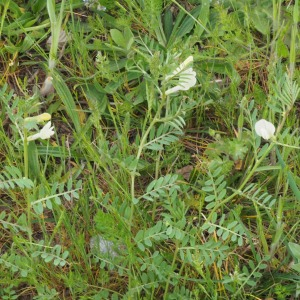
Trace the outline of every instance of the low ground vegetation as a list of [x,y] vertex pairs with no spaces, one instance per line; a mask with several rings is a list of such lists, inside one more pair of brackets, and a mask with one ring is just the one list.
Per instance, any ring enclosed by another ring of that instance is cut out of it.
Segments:
[[299,1],[209,0],[126,0],[118,1],[40,0],[24,1],[0,1],[0,128],[0,299],[296,299],[300,296],[300,272],[299,215],[300,211],[299,72]]

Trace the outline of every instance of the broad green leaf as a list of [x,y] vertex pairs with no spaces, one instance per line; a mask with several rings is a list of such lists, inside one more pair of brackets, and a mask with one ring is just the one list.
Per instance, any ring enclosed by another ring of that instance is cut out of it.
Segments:
[[137,243],[138,248],[143,252],[145,251],[145,246],[141,243]]
[[61,267],[65,266],[67,262],[64,260],[60,261],[59,267],[60,265]]
[[37,147],[35,142],[34,141],[28,143],[28,156],[29,174],[30,178],[34,180],[39,178],[40,174],[40,168],[38,156],[38,152]]
[[300,245],[292,242],[290,242],[289,241],[288,246],[294,258],[299,262],[300,262]]
[[210,210],[211,209],[215,207],[216,203],[214,200],[213,202],[209,203],[206,207],[206,209]]
[[66,260],[65,259],[69,256],[69,251],[65,250],[67,251],[64,251],[63,255],[62,253],[62,259]]
[[120,47],[124,49],[126,49],[127,43],[123,35],[119,30],[115,29],[111,29],[110,32],[112,38],[115,43],[116,44]]
[[264,35],[265,35],[269,34],[270,30],[270,22],[268,19],[267,15],[263,12],[260,11],[260,8],[256,9],[255,8],[251,15],[251,20],[252,18],[253,25],[258,31]]
[[206,186],[202,187],[202,190],[206,192],[210,192],[214,191],[214,187],[212,186]]
[[20,273],[21,277],[27,277],[28,273],[28,270],[26,270],[22,269]]
[[39,256],[40,252],[38,251],[36,251],[32,253],[31,256],[32,257],[34,258]]
[[53,260],[54,257],[51,255],[47,254],[47,257],[43,260],[47,263]]
[[60,264],[61,260],[60,258],[55,258],[57,259],[54,259],[53,263],[56,267],[57,266]]
[[178,14],[170,37],[168,42],[168,46],[173,44],[176,39],[179,40],[183,37],[187,35],[193,28],[195,24],[195,20],[199,15],[201,10],[201,6],[198,6],[195,8],[188,14],[191,14],[187,16],[185,12],[181,10],[179,14]]
[[280,57],[285,58],[289,57],[289,50],[285,43],[280,39],[279,40],[278,39],[276,43],[276,47],[277,55]]
[[53,84],[60,98],[65,106],[65,108],[66,112],[73,122],[76,130],[79,133],[81,129],[80,121],[79,116],[75,102],[71,93],[64,79],[56,72],[53,75]]
[[173,28],[173,18],[172,13],[170,9],[167,9],[163,17],[163,21],[164,33],[167,41],[167,43],[171,35]]
[[38,214],[42,214],[43,212],[43,203],[41,202],[38,203],[33,205],[33,207],[34,211]]
[[203,33],[206,29],[206,25],[207,25],[209,19],[209,15],[210,5],[211,0],[202,0],[201,3],[201,8],[200,13],[198,17],[198,20],[201,25],[197,24],[197,25],[194,33],[199,39]]
[[227,229],[222,235],[222,239],[225,240],[227,239],[230,233]]
[[214,200],[215,200],[216,196],[214,195],[208,195],[210,196],[206,196],[205,199],[206,202],[210,202]]
[[51,210],[53,209],[52,203],[50,199],[47,199],[46,202],[46,207]]
[[124,31],[124,38],[126,42],[126,50],[130,50],[131,47],[134,42],[134,36],[132,32],[129,27],[126,27]]

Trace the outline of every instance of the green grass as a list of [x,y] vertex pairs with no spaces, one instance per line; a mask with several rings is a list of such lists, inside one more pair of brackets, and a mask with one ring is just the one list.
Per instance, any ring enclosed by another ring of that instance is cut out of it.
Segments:
[[[300,180],[299,129],[299,1],[264,1],[154,0],[90,1],[89,8],[80,0],[52,1],[11,1],[0,1],[0,109],[0,299],[295,299],[300,296],[299,191]],[[27,137],[40,131],[46,122],[25,119],[48,112],[55,132],[50,139],[38,139],[27,143]],[[275,136],[266,141],[256,134],[254,124],[264,118],[276,126]],[[182,74],[174,75],[176,69],[191,55],[193,59]],[[41,88],[48,76],[49,89]],[[66,40],[60,39],[61,29],[66,33]],[[179,86],[177,94],[169,91],[175,86]],[[52,44],[47,46],[47,40],[52,35]],[[191,83],[194,76],[196,72],[197,84]]]

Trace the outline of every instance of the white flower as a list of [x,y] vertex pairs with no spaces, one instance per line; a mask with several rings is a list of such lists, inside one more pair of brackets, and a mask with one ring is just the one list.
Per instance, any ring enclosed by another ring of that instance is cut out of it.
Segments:
[[30,141],[31,141],[35,140],[39,138],[44,139],[49,139],[54,133],[54,126],[51,127],[51,121],[49,121],[40,131],[40,132],[31,136],[29,136],[27,140]]
[[258,136],[260,136],[267,140],[274,136],[275,131],[275,127],[272,123],[265,120],[266,119],[261,119],[255,123],[255,130]]
[[181,90],[187,90],[194,86],[196,83],[196,72],[191,68],[181,72],[179,76],[178,85],[177,85],[174,87],[169,89],[164,93],[167,95],[174,93]]
[[181,90],[187,90],[194,86],[196,83],[196,73],[197,72],[193,71],[192,67],[188,68],[187,67],[189,64],[193,62],[193,56],[189,56],[184,62],[169,75],[166,76],[165,79],[166,82],[175,77],[178,77],[178,84],[174,87],[173,87],[169,89],[164,93],[167,95],[174,93]]

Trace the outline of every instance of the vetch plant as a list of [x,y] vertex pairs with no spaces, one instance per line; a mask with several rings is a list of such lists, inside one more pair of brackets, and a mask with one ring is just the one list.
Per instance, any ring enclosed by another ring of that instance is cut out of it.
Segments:
[[[28,173],[29,175],[28,168],[29,170],[28,161],[28,143],[29,141],[33,141],[40,138],[41,139],[49,139],[54,133],[54,126],[51,126],[51,115],[48,113],[44,113],[33,117],[26,117],[24,120],[24,126],[23,130],[24,134],[23,140],[24,144],[24,156],[25,178],[28,178]],[[44,126],[38,133],[28,136],[28,131],[35,127],[38,123],[44,122],[45,121],[49,121]]]
[[188,90],[196,84],[196,72],[192,70],[194,69],[191,67],[187,68],[193,61],[193,56],[189,56],[184,62],[169,75],[168,74],[165,78],[165,82],[167,82],[177,77],[178,79],[178,84],[175,86],[165,91],[165,95],[169,95],[177,92],[181,90]]
[[[22,137],[23,141],[24,156],[24,177],[25,179],[29,178],[29,155],[31,155],[31,151],[29,149],[28,142],[33,141],[39,138],[44,139],[49,139],[54,133],[54,128],[51,124],[51,117],[50,113],[44,113],[36,116],[24,118],[23,130],[24,136]],[[27,218],[29,226],[29,240],[32,241],[31,228],[31,207],[30,198],[27,193]],[[48,121],[44,126],[38,133],[28,136],[28,131],[35,127],[39,123],[43,122]]]
[[275,130],[275,126],[270,122],[266,121],[265,119],[261,119],[255,123],[255,130],[258,136],[262,137],[267,140],[272,139],[270,138],[274,137]]
[[265,120],[266,119],[261,119],[255,123],[255,131],[258,136],[262,137],[266,140],[270,140],[271,139],[274,143],[274,144],[283,146],[296,149],[298,149],[300,148],[292,145],[284,144],[283,144],[276,141],[275,138],[274,134],[276,129],[275,130],[275,126],[272,123]]

